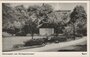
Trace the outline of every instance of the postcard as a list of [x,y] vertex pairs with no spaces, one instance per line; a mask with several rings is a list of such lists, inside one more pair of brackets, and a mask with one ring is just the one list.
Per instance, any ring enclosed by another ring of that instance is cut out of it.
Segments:
[[0,54],[2,57],[5,56],[11,56],[9,57],[16,56],[24,56],[29,57],[27,56],[36,57],[51,57],[71,57],[89,57],[89,48],[90,43],[89,38],[90,38],[89,33],[90,35],[90,30],[89,23],[90,25],[89,14],[90,10],[89,9],[89,1],[1,1],[0,4],[0,24],[1,25],[0,28],[1,28],[0,33],[1,45]]

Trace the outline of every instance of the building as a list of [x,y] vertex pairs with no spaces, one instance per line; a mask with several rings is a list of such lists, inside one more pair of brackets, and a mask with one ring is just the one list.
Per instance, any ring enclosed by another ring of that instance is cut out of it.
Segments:
[[48,36],[54,34],[54,28],[40,28],[39,31],[40,35],[43,35]]

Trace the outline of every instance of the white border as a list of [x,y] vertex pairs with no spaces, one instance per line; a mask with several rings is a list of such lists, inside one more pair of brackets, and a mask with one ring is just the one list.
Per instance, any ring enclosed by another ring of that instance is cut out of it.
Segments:
[[[89,52],[90,48],[89,50],[90,44],[88,43],[90,43],[89,39],[90,40],[89,38],[90,36],[89,37],[90,32],[89,28],[90,30],[89,23],[90,25],[89,14],[89,6],[90,8],[89,4],[90,6],[89,1],[0,1],[0,21],[1,19],[0,24],[1,25],[0,28],[1,28],[0,33],[0,43],[1,41],[0,46],[0,55],[3,56],[8,56],[6,55],[2,55],[2,3],[87,3],[87,35],[88,33],[87,37],[87,41],[88,47],[87,45],[88,49],[87,47],[87,52],[7,52],[10,53],[34,53],[34,55],[27,55],[27,56],[36,57],[47,57],[45,56],[51,57],[49,56],[56,57],[61,57],[59,56],[66,57],[89,57],[90,50]],[[9,57],[16,56],[23,56],[25,55],[8,55]],[[87,55],[82,55],[82,53],[87,53]],[[26,57],[26,54],[25,56]]]
[[0,1],[3,3],[88,3],[88,1]]

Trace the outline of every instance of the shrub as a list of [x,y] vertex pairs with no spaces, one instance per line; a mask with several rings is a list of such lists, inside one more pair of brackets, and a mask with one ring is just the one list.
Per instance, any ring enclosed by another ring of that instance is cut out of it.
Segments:
[[58,36],[51,36],[49,37],[44,39],[45,42],[52,43],[57,43],[62,42],[67,40],[66,36],[62,35]]
[[30,40],[29,40],[25,42],[23,43],[25,43],[24,46],[32,46],[37,45],[41,45],[45,43],[44,39],[32,39]]

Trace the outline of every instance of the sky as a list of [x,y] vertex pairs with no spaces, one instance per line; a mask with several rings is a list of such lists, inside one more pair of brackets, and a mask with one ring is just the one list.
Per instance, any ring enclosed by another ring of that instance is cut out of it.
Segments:
[[[87,10],[87,4],[83,3],[47,3],[50,4],[54,9],[55,10],[73,10],[76,5],[80,5],[84,7],[85,11]],[[14,7],[20,5],[24,5],[24,7],[28,8],[30,6],[37,5],[41,6],[43,4],[41,3],[11,3],[11,6]]]

